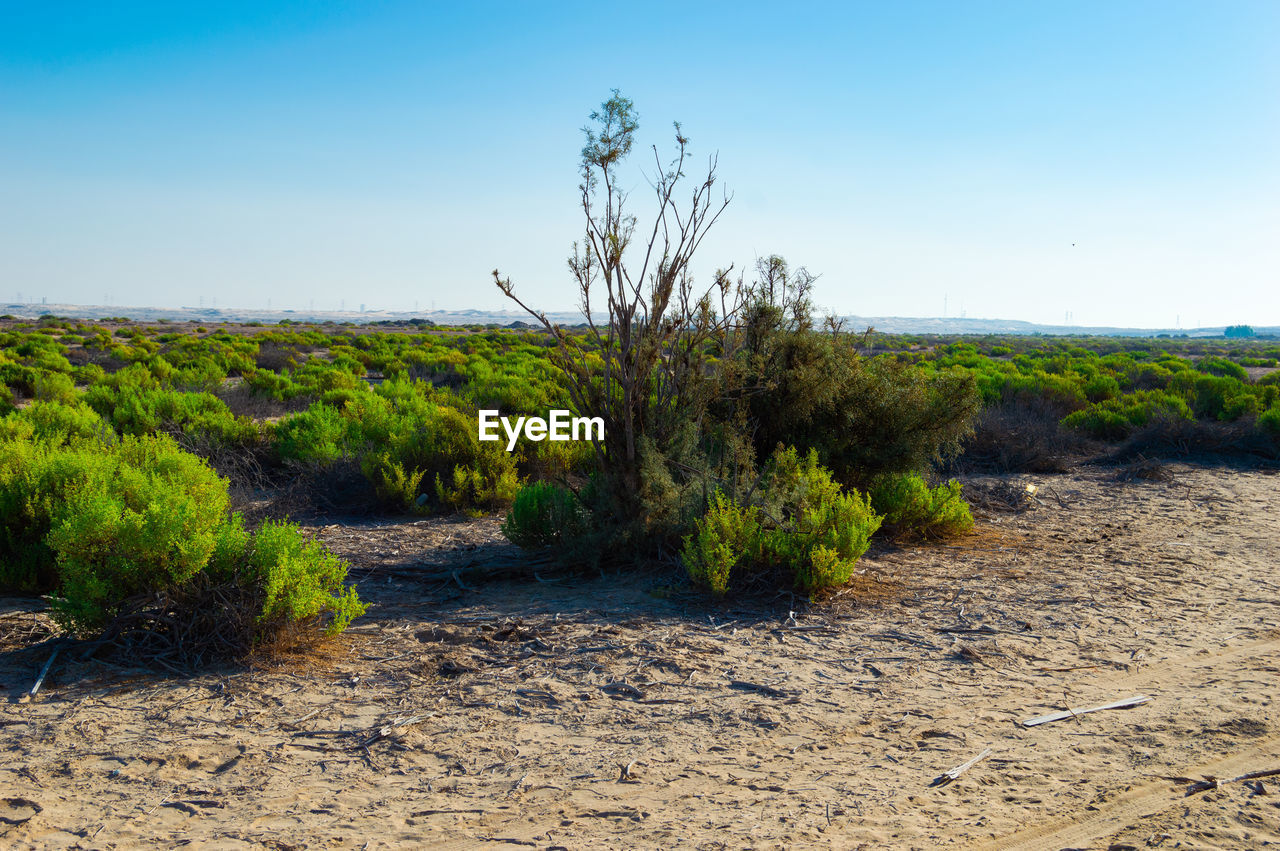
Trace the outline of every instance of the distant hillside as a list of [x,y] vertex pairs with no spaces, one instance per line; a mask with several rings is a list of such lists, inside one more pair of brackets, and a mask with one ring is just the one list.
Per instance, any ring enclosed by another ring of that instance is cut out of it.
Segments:
[[[27,318],[47,314],[86,319],[98,319],[123,316],[140,321],[170,320],[175,321],[243,323],[253,321],[274,324],[286,319],[304,323],[347,322],[362,324],[383,321],[408,321],[415,318],[426,319],[438,325],[507,325],[532,322],[528,314],[513,310],[493,311],[471,310],[406,312],[390,311],[350,311],[266,310],[227,308],[162,308],[56,304],[15,304],[0,305],[0,312]],[[1200,337],[1221,337],[1224,326],[1189,329],[1054,325],[1043,325],[1017,320],[956,318],[877,317],[849,315],[844,317],[850,330],[861,330],[869,326],[884,333],[951,336],[958,335],[1009,335],[1126,336],[1148,337],[1160,334]],[[566,325],[579,325],[583,320],[579,312],[548,313],[550,321]],[[1280,337],[1280,326],[1255,326],[1258,336]]]
[[[1068,336],[1117,336],[1150,337],[1158,335],[1201,337],[1222,337],[1226,326],[1213,326],[1193,329],[1060,325],[1044,325],[1018,320],[954,318],[876,317],[843,316],[849,329],[861,329],[870,326],[883,333],[931,335],[1045,335]],[[1254,330],[1258,336],[1280,336],[1280,326],[1255,326]]]

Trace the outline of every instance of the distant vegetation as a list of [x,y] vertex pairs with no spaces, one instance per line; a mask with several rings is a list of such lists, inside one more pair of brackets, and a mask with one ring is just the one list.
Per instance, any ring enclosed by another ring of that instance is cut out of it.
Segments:
[[[965,534],[974,524],[956,472],[1062,471],[1086,456],[1212,455],[1280,459],[1280,347],[1234,325],[1226,339],[993,337],[956,339],[849,332],[835,319],[815,322],[809,272],[770,255],[745,274],[719,273],[705,293],[695,289],[686,271],[694,250],[725,205],[713,197],[715,168],[686,193],[686,141],[677,129],[674,159],[654,184],[665,222],[632,247],[637,225],[617,199],[614,174],[630,150],[635,121],[630,102],[616,94],[596,114],[583,151],[582,203],[588,234],[570,261],[583,302],[608,305],[609,322],[564,330],[530,310],[537,329],[279,324],[232,326],[79,322],[54,316],[0,325],[0,588],[49,594],[60,623],[82,637],[167,634],[188,661],[239,653],[280,633],[339,632],[363,610],[341,561],[284,520],[286,513],[507,513],[503,531],[520,546],[551,549],[566,565],[627,564],[656,558],[680,562],[692,582],[716,596],[757,589],[820,596],[846,583],[874,538],[921,543]],[[477,413],[483,407],[510,416],[545,416],[553,408],[605,419],[605,438],[597,443],[521,442],[514,451],[478,438]],[[513,282],[494,273],[504,293],[519,298]]]
[[[1054,471],[1099,448],[1150,455],[1207,452],[1273,460],[1280,454],[1280,348],[1275,342],[1011,337],[951,341],[909,336],[855,336],[780,326],[719,361],[744,393],[723,382],[705,387],[702,436],[673,431],[663,456],[650,445],[642,454],[644,514],[639,522],[615,515],[604,524],[598,459],[591,444],[524,442],[511,454],[477,439],[476,410],[483,405],[516,415],[545,415],[550,408],[576,408],[556,362],[557,343],[550,334],[523,330],[375,332],[335,328],[178,330],[169,325],[111,328],[68,320],[12,323],[0,333],[0,578],[6,590],[51,592],[63,623],[86,635],[104,628],[157,591],[196,609],[202,594],[231,588],[256,611],[237,634],[251,643],[288,620],[339,630],[360,607],[342,585],[343,567],[291,527],[263,523],[288,511],[383,513],[502,510],[514,500],[508,535],[521,544],[553,547],[572,563],[600,557],[603,541],[620,534],[682,558],[695,580],[718,592],[780,580],[806,592],[837,582],[860,552],[862,532],[917,540],[957,534],[970,524],[959,488],[937,478],[947,470]],[[280,504],[242,522],[231,510],[251,511],[253,491],[277,494]],[[823,517],[839,518],[853,538],[831,538]],[[599,357],[598,343],[581,334],[573,338],[585,356]],[[752,423],[747,442],[727,426]],[[799,454],[777,454],[776,443],[791,444]]]

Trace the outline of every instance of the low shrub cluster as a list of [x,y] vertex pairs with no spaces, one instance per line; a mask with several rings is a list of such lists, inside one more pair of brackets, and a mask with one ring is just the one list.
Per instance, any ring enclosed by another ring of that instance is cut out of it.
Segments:
[[344,587],[346,565],[287,523],[267,524],[254,534],[246,532],[239,517],[229,514],[227,484],[201,459],[181,450],[170,436],[159,435],[112,437],[78,435],[67,429],[21,428],[21,422],[41,421],[43,417],[9,415],[0,442],[0,588],[51,593],[54,616],[68,631],[87,636],[110,632],[124,619],[136,620],[143,611],[152,625],[167,623],[174,627],[211,614],[203,607],[201,590],[216,586],[232,589],[245,612],[222,611],[224,619],[243,624],[222,648],[202,648],[201,655],[240,652],[287,626],[323,625],[329,633],[339,632],[364,609],[352,588]]
[[772,585],[779,580],[813,596],[847,583],[881,521],[865,495],[843,489],[819,463],[814,449],[802,456],[795,448],[780,449],[770,461],[755,502],[740,504],[719,491],[714,494],[705,515],[694,523],[692,532],[685,537],[681,555],[691,578],[719,596],[734,588],[748,587],[765,577]]
[[884,477],[873,486],[869,493],[872,506],[883,518],[882,526],[889,535],[897,539],[944,539],[969,532],[975,524],[969,507],[963,498],[961,484],[953,480],[931,488],[918,473],[909,473]]
[[511,503],[519,484],[518,457],[496,442],[479,441],[475,411],[463,412],[464,403],[423,383],[397,380],[384,382],[375,390],[319,402],[271,427],[271,438],[281,461],[310,469],[318,476],[342,460],[353,460],[369,483],[383,508],[413,512],[428,504],[451,510],[495,509]]

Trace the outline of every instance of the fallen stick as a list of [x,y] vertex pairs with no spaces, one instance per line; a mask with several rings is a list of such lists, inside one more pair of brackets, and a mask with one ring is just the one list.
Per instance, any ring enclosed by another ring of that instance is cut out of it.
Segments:
[[1204,781],[1193,783],[1186,792],[1188,796],[1199,792],[1218,788],[1222,785],[1232,783],[1269,777],[1280,776],[1280,768],[1251,772],[1227,779],[1220,779],[1214,776],[1207,775]]
[[956,780],[966,771],[979,762],[988,757],[992,754],[992,750],[988,747],[976,756],[967,761],[948,770],[934,779],[930,785],[935,787],[940,786],[944,786]]
[[27,702],[34,698],[38,693],[61,649],[63,645],[59,644],[53,648],[50,656],[43,667],[37,679],[31,689],[24,697],[22,702]]
[[1025,727],[1031,727],[1076,717],[1099,711],[1134,707],[1152,701],[1151,697],[1144,695],[1136,695],[1129,698],[1098,706],[1085,708],[1070,708],[1065,711],[1053,713],[1025,720],[1020,723]]

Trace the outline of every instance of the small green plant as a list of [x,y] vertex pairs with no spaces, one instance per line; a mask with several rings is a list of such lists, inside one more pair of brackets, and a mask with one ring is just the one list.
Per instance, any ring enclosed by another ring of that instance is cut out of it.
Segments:
[[812,594],[839,587],[851,578],[857,561],[869,546],[870,538],[882,523],[866,496],[856,491],[845,492],[826,469],[819,465],[817,452],[812,450],[802,458],[794,447],[776,451],[768,466],[764,486],[766,512],[779,519],[777,526],[765,532],[762,548],[764,558],[793,572],[795,586]]
[[[1061,422],[1064,427],[1077,430],[1097,439],[1113,441],[1122,440],[1138,427],[1144,426],[1157,419],[1192,419],[1192,411],[1179,395],[1167,391],[1150,390],[1130,394],[1117,399],[1109,399],[1068,415]],[[1209,382],[1230,380],[1204,378]]]
[[[320,616],[327,616],[326,632],[331,635],[341,632],[368,607],[359,600],[354,588],[344,585],[349,565],[318,542],[305,538],[294,524],[282,521],[267,521],[246,543],[238,569],[229,574],[234,581],[251,582],[262,598],[257,619],[259,633],[267,635],[287,625],[309,622]],[[235,518],[231,525],[239,525],[239,519]]]
[[580,538],[586,533],[588,526],[587,513],[576,495],[565,487],[549,482],[534,482],[520,489],[515,495],[509,512],[502,525],[503,534],[511,541],[524,548],[533,548],[562,545]]
[[1268,434],[1280,444],[1280,402],[1277,402],[1257,417],[1257,425],[1263,432]]
[[363,473],[373,486],[379,499],[386,505],[410,512],[417,512],[421,507],[419,498],[421,494],[420,486],[425,476],[425,471],[416,469],[406,472],[403,464],[393,459],[386,453],[365,455],[361,462],[361,468]]
[[1244,367],[1226,358],[1214,356],[1207,356],[1199,359],[1195,362],[1196,369],[1203,373],[1214,376],[1234,378],[1239,381],[1248,382],[1248,374]]
[[682,556],[686,569],[694,582],[705,587],[717,596],[723,596],[728,590],[731,571],[745,559],[758,558],[761,543],[759,517],[759,509],[754,506],[740,507],[718,490],[713,496],[705,515],[695,523],[694,531],[684,538]]
[[869,493],[874,509],[884,516],[882,530],[899,539],[919,538],[934,539],[953,537],[972,530],[974,523],[968,504],[963,500],[961,484],[953,480],[932,488],[916,473],[885,477],[874,485]]
[[69,375],[59,372],[44,372],[36,378],[34,385],[34,396],[36,400],[74,405],[77,395],[73,380]]
[[793,446],[776,451],[767,465],[760,487],[759,505],[738,506],[717,492],[709,508],[685,540],[682,556],[692,579],[717,594],[723,594],[737,583],[745,584],[770,574],[778,574],[799,590],[815,595],[847,583],[881,521],[866,496],[856,491],[846,492],[819,463],[815,449],[802,456]]

